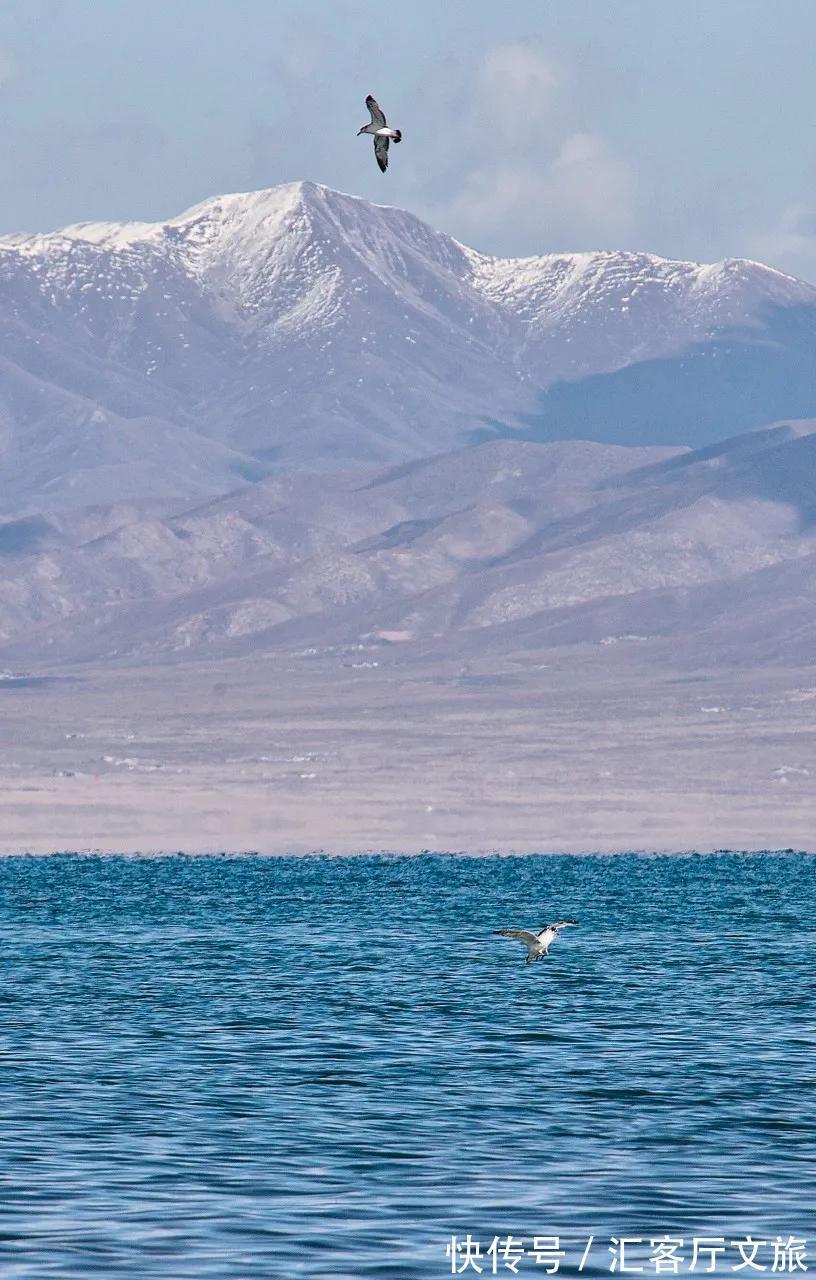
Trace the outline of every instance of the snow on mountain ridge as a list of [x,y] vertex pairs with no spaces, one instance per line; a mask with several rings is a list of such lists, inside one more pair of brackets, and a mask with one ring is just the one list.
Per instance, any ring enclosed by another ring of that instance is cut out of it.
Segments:
[[526,352],[541,353],[544,340],[550,361],[549,381],[614,370],[637,360],[652,359],[681,349],[689,343],[708,339],[724,328],[756,325],[764,307],[815,304],[816,287],[746,259],[731,259],[709,265],[669,259],[646,253],[600,251],[569,254],[555,254],[523,259],[491,259],[473,254],[474,280],[488,298],[517,315],[527,327]]
[[[217,456],[217,474],[192,476],[183,496],[205,497],[223,486],[225,465],[239,481],[275,468],[395,463],[453,448],[488,435],[529,432],[545,389],[680,353],[735,327],[749,335],[761,329],[768,309],[816,308],[816,288],[753,263],[734,260],[707,266],[624,252],[553,254],[517,260],[485,257],[406,212],[303,181],[263,191],[214,197],[165,222],[82,223],[52,234],[0,237],[0,332],[3,336],[0,411],[11,438],[3,469],[6,510],[38,505],[40,492],[70,502],[73,469],[89,476],[123,422],[154,422],[167,439],[175,428],[230,450]],[[148,497],[141,485],[156,472],[157,452],[145,427],[145,466],[134,456],[133,492],[116,496]],[[50,475],[32,461],[32,443],[47,439]],[[774,415],[806,416],[816,408],[779,404]],[[89,423],[99,430],[99,449],[87,434]]]
[[66,254],[66,242],[83,241],[116,254],[151,244],[169,251],[206,285],[235,290],[235,300],[252,309],[259,302],[246,282],[256,280],[259,266],[271,268],[270,284],[282,275],[282,263],[297,256],[278,242],[291,236],[294,249],[303,251],[305,239],[317,239],[325,249],[327,233],[394,284],[405,284],[405,256],[418,251],[455,276],[463,288],[517,314],[525,323],[554,327],[588,305],[618,307],[623,317],[645,291],[668,291],[678,309],[695,309],[710,322],[713,316],[720,323],[750,323],[758,303],[816,302],[816,287],[749,259],[728,259],[710,264],[668,259],[650,253],[606,250],[546,254],[520,258],[488,256],[434,230],[414,215],[395,206],[375,204],[312,182],[300,181],[258,191],[217,196],[201,202],[181,214],[162,222],[118,221],[78,223],[51,233],[15,234],[0,237],[0,254],[10,251],[49,258]]

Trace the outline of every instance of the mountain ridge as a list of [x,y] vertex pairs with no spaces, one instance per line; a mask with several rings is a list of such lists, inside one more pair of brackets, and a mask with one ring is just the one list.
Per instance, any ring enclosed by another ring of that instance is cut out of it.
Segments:
[[[307,647],[355,646],[417,655],[425,646],[496,651],[515,633],[544,650],[561,634],[572,644],[598,644],[608,633],[606,614],[616,615],[621,635],[673,637],[688,648],[682,625],[705,628],[692,603],[718,582],[734,603],[738,582],[769,615],[799,608],[805,634],[811,632],[810,606],[776,598],[800,576],[802,601],[809,601],[808,575],[816,556],[816,423],[785,424],[727,442],[715,450],[635,449],[578,442],[547,444],[501,440],[379,471],[281,474],[201,504],[137,504],[0,523],[0,661],[37,660],[50,668],[67,663],[211,659]],[[763,579],[755,575],[787,564],[790,572]],[[660,623],[654,602],[660,599],[671,625]]]
[[[54,233],[0,237],[0,447],[1,509],[9,514],[85,506],[94,500],[205,499],[279,470],[393,465],[504,435],[533,440],[582,437],[632,445],[625,422],[606,420],[604,407],[619,382],[663,361],[652,398],[664,403],[689,352],[709,373],[724,347],[751,361],[768,386],[766,417],[809,416],[809,384],[789,407],[785,398],[785,371],[777,369],[779,351],[797,351],[816,323],[816,287],[744,259],[701,265],[612,250],[505,260],[480,254],[395,206],[378,205],[309,182],[213,198],[160,223],[81,223]],[[668,438],[658,411],[644,413],[655,443],[699,445],[692,416]],[[741,432],[745,412],[726,379],[725,408],[710,438]],[[779,335],[780,316],[793,332]]]

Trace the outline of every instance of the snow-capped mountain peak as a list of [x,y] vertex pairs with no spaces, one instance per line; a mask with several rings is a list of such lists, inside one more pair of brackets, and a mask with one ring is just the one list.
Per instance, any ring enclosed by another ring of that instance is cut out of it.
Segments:
[[[6,503],[32,502],[45,485],[55,501],[80,502],[106,466],[133,497],[152,493],[173,433],[200,439],[199,468],[167,477],[169,489],[209,494],[272,467],[394,462],[459,446],[484,434],[575,435],[575,431],[629,443],[623,413],[610,418],[605,379],[652,372],[654,362],[685,358],[714,344],[720,364],[750,354],[754,370],[805,340],[816,315],[816,288],[755,263],[737,259],[711,265],[669,261],[649,254],[606,251],[550,254],[518,260],[483,256],[399,208],[374,204],[307,181],[261,191],[214,197],[164,222],[86,222],[54,233],[0,237],[0,414],[6,430]],[[816,409],[785,367],[760,376],[769,418],[809,417]],[[751,427],[727,409],[720,436]],[[654,442],[683,444],[687,437],[659,432]]]

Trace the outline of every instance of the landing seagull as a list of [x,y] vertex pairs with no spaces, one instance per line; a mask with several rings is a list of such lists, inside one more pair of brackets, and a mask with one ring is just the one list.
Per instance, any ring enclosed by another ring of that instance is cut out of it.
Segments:
[[375,156],[381,172],[385,172],[388,165],[388,158],[389,142],[399,143],[402,139],[401,130],[388,128],[384,112],[370,93],[366,98],[366,104],[371,116],[371,122],[360,128],[357,136],[364,134],[373,135]]
[[527,963],[541,959],[547,955],[550,946],[564,927],[576,926],[577,922],[573,920],[561,920],[546,926],[537,933],[522,929],[501,929],[494,932],[499,935],[523,942],[527,947]]

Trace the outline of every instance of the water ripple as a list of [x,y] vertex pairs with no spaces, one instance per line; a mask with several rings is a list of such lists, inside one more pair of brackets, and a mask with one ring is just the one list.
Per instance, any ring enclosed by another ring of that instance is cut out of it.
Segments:
[[[4,1277],[199,1277],[235,1280],[274,1276],[423,1278],[451,1274],[443,1249],[451,1234],[583,1237],[806,1234],[814,1200],[816,861],[812,857],[718,855],[714,857],[526,858],[501,859],[11,858],[0,860],[0,1046],[3,1068],[0,1271]],[[491,935],[498,926],[539,924],[564,913],[581,921],[542,964],[525,967],[522,948]],[[583,1275],[608,1274],[608,1262],[595,1260]]]

